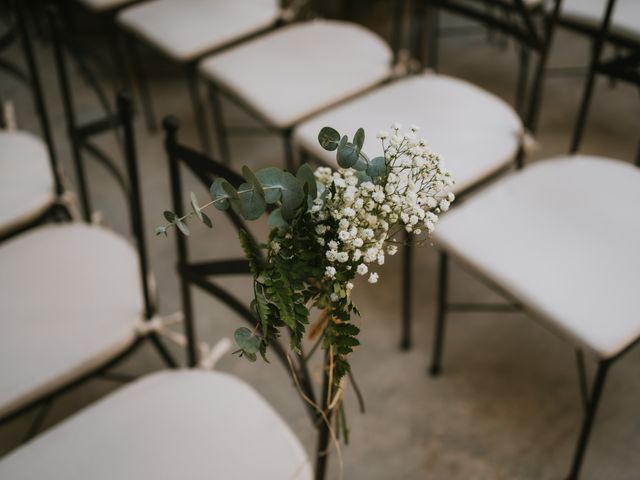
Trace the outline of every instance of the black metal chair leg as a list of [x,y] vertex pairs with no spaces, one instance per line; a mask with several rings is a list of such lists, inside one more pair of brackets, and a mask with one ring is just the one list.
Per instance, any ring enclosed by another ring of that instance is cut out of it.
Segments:
[[570,153],[575,153],[578,151],[582,138],[593,94],[595,83],[596,72],[595,71],[595,63],[597,59],[597,47],[592,54],[592,60],[588,75],[582,100],[579,111],[575,129],[572,138],[570,149]]
[[413,247],[409,242],[409,235],[405,233],[405,242],[403,264],[402,321],[402,330],[400,347],[403,351],[410,349],[412,345],[412,298],[413,288],[412,284],[413,272],[412,266],[413,260]]
[[529,75],[530,52],[529,47],[521,46],[519,56],[519,68],[515,102],[516,111],[523,117],[525,116],[525,103],[528,79]]
[[215,84],[211,83],[209,85],[209,94],[213,119],[214,129],[216,133],[216,139],[219,149],[220,159],[225,165],[229,165],[231,160],[227,133],[224,120],[224,114],[219,90]]
[[603,390],[608,370],[610,366],[610,361],[602,361],[599,365],[594,384],[593,389],[584,418],[582,428],[575,451],[572,465],[568,480],[578,480],[581,467],[583,462],[591,431],[597,411],[598,406]]
[[177,363],[169,351],[156,334],[151,334],[150,339],[157,351],[160,356],[166,365],[170,368],[177,368],[178,364]]
[[288,130],[283,131],[283,137],[285,157],[285,165],[287,170],[292,173],[295,173],[295,160],[292,143],[292,130],[288,129]]
[[447,253],[441,251],[439,263],[438,292],[436,310],[436,317],[432,356],[432,362],[430,368],[430,374],[435,377],[441,373],[442,364],[443,344],[444,340],[447,303],[448,275],[449,261]]
[[142,64],[142,59],[140,54],[138,42],[129,35],[126,36],[127,50],[129,51],[131,62],[131,67],[135,83],[140,96],[141,103],[148,129],[151,132],[155,132],[157,128],[155,112],[149,88],[149,82],[144,68]]
[[200,96],[200,92],[198,83],[199,81],[196,64],[192,63],[186,66],[186,73],[190,97],[191,99],[194,118],[202,150],[209,155],[211,155],[211,146],[209,141],[207,124],[203,101]]

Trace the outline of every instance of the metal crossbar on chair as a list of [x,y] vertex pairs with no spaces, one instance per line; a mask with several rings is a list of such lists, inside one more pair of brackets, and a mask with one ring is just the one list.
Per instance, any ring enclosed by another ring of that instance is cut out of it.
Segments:
[[[245,321],[254,328],[259,324],[253,312],[241,301],[217,282],[223,279],[226,275],[251,274],[247,260],[243,258],[193,262],[189,258],[188,239],[178,231],[176,235],[177,261],[186,331],[190,347],[187,353],[188,364],[192,366],[198,364],[198,354],[193,340],[196,336],[195,329],[191,287],[194,286],[208,293],[229,307]],[[187,170],[196,177],[207,190],[216,178],[224,178],[237,188],[246,180],[220,162],[180,143],[178,139],[178,121],[170,116],[162,122],[166,133],[165,146],[169,161],[169,169],[174,213],[180,217],[186,213],[183,203],[182,171]],[[276,340],[271,346],[272,351],[301,390],[299,393],[313,424],[318,430],[318,439],[315,480],[325,479],[329,440],[329,428],[324,418],[314,406],[317,399],[304,351],[289,355],[286,346]],[[243,230],[257,243],[244,222],[231,208],[223,212],[238,231]],[[324,369],[324,389],[320,405],[331,422],[331,412],[328,408],[326,395],[328,378],[326,358],[323,363]]]

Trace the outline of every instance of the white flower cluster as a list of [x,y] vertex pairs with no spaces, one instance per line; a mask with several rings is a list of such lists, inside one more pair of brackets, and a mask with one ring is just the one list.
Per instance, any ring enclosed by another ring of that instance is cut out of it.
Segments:
[[[379,274],[371,271],[371,264],[383,265],[385,261],[385,254],[394,255],[397,251],[394,236],[403,230],[414,235],[433,232],[439,213],[447,210],[454,197],[448,190],[453,183],[450,173],[444,170],[439,157],[431,152],[424,141],[416,137],[417,127],[413,127],[403,135],[399,133],[400,125],[392,126],[392,133],[381,132],[378,137],[382,142],[387,174],[371,179],[350,168],[336,171],[323,167],[318,168],[315,174],[323,192],[316,200],[310,212],[316,217],[316,241],[326,248],[326,262],[325,277],[331,279],[350,279],[356,274],[368,276],[368,282],[377,283]],[[346,296],[353,286],[349,283],[346,288],[341,290],[341,296]]]

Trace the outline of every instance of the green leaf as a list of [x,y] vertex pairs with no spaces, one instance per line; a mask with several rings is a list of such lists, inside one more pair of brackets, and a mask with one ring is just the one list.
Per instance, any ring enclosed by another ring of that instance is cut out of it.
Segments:
[[174,223],[177,227],[184,235],[189,236],[190,232],[188,227],[186,223],[178,219]]
[[163,213],[164,217],[168,222],[173,223],[174,223],[177,218],[178,220],[178,215],[171,211],[164,211]]
[[284,172],[282,179],[282,215],[285,220],[288,220],[292,218],[295,211],[301,204],[305,197],[301,182],[289,172]]
[[201,218],[202,222],[209,228],[213,228],[213,224],[211,220],[208,215],[207,215],[203,212],[201,212]]
[[306,191],[311,198],[315,199],[317,195],[317,186],[315,176],[309,164],[305,163],[299,167],[296,176],[299,180],[303,182],[303,185],[307,185],[308,190]]
[[366,171],[369,165],[369,161],[367,156],[363,152],[359,152],[358,159],[356,163],[354,164],[352,168],[358,171]]
[[258,246],[253,239],[244,229],[240,229],[238,233],[241,246],[249,263],[252,275],[255,278],[259,277],[264,268],[264,264],[262,256]]
[[240,202],[241,211],[244,218],[248,220],[254,220],[260,217],[265,212],[266,204],[263,196],[261,196],[249,183],[243,183],[240,187],[238,191]]
[[268,167],[257,171],[255,174],[261,183],[264,189],[266,203],[271,204],[275,203],[280,200],[283,186],[282,185],[283,171],[275,167]]
[[359,152],[355,145],[347,141],[347,137],[345,135],[341,140],[337,150],[337,161],[340,167],[345,168],[349,168],[356,164],[358,160],[359,156]]
[[359,128],[354,136],[353,142],[359,151],[361,150],[364,144],[365,138],[365,133],[363,128]]
[[248,353],[250,352],[243,351],[243,356],[249,361],[253,363],[254,362],[257,360],[257,355],[254,353]]
[[193,210],[196,214],[201,222],[202,221],[203,221],[202,213],[201,212],[196,196],[194,192],[190,192],[191,204]]
[[384,157],[379,156],[374,158],[369,162],[369,166],[366,170],[367,175],[371,177],[378,177],[386,175],[387,171],[386,161]]
[[371,182],[373,179],[365,172],[361,171],[357,171],[355,175],[358,179],[359,180],[359,184],[365,182]]
[[[226,182],[227,185],[229,183],[223,178],[216,178],[210,188],[210,193],[212,200],[216,201],[214,204],[216,208],[223,211],[228,209],[229,207],[228,195],[223,186]],[[223,199],[225,200],[218,201],[218,200]]]
[[241,327],[235,330],[234,337],[235,341],[239,348],[241,348],[245,354],[251,354],[255,355],[259,351],[260,345],[260,338],[254,335],[247,327]]
[[238,193],[234,188],[228,181],[221,182],[221,185],[223,190],[226,194],[229,202],[231,206],[236,213],[241,213],[241,205]]
[[334,129],[330,127],[323,127],[320,131],[318,136],[318,140],[320,144],[325,150],[332,151],[336,149],[340,140],[340,134]]
[[268,217],[268,225],[274,227],[284,227],[288,226],[288,222],[283,219],[282,212],[282,208],[277,208],[270,213]]
[[255,192],[263,198],[265,198],[265,193],[261,183],[254,173],[248,166],[244,165],[242,168],[242,173],[244,177],[247,181],[253,188]]

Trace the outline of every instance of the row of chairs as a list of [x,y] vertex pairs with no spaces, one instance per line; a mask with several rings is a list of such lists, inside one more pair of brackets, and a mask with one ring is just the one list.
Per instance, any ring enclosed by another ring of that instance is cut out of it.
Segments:
[[[427,74],[396,81],[358,97],[342,106],[327,111],[305,122],[292,133],[295,145],[301,145],[305,154],[322,160],[323,151],[314,152],[317,129],[313,123],[339,125],[342,120],[347,131],[356,122],[359,126],[363,119],[372,119],[369,131],[377,131],[388,122],[388,114],[396,112],[396,118],[421,124],[427,128],[434,147],[445,155],[459,179],[460,194],[484,183],[513,164],[514,160],[522,160],[524,125],[534,125],[535,120],[541,82],[540,74],[535,75],[534,85],[531,89],[528,115],[524,114],[525,122],[504,102],[468,83],[442,75]],[[524,44],[541,53],[537,69],[540,73],[544,68],[544,58],[550,42],[553,23],[549,22],[541,28],[516,23],[507,25],[519,25],[519,34]],[[469,165],[469,151],[458,138],[477,139],[474,148],[487,144],[485,165]],[[495,124],[490,124],[485,116],[472,117],[464,134],[460,133],[458,122],[466,120],[470,104],[474,107],[471,112],[495,112]],[[439,319],[434,352],[440,351],[444,321]],[[251,42],[263,42],[260,38],[246,43],[247,54],[238,58],[263,58],[263,54],[253,57]],[[460,99],[459,110],[455,109],[455,102],[442,102],[444,95],[452,95],[449,100]],[[456,121],[456,127],[442,121],[447,113]],[[409,253],[405,257],[405,272],[410,272],[411,258]],[[465,170],[481,167],[470,174],[465,185]],[[406,98],[426,100],[423,108],[419,102],[407,102]],[[441,284],[446,278],[446,266],[441,268]],[[234,48],[225,54],[234,61]],[[445,304],[446,298],[441,287],[441,305]],[[598,55],[594,55],[594,65],[601,65]],[[500,159],[494,158],[496,149],[503,155]],[[384,112],[385,118],[374,118],[380,111]],[[486,127],[478,136],[474,137],[478,129]],[[308,126],[308,132],[306,145],[304,131]],[[434,363],[433,371],[437,371],[438,363]],[[405,319],[408,304],[405,298]],[[452,139],[448,144],[444,143],[448,137]],[[453,165],[458,157],[460,165]],[[332,162],[333,158],[326,158],[326,162]],[[469,204],[476,196],[470,196]],[[594,66],[593,72],[601,70]],[[456,156],[456,147],[461,148]],[[442,312],[438,318],[444,319]],[[433,117],[428,115],[431,109]],[[415,105],[416,111],[410,110]],[[445,306],[440,311],[447,311]]]
[[[72,213],[60,202],[64,214],[53,218],[56,222],[20,228],[0,245],[0,315],[5,323],[0,354],[4,364],[0,384],[0,421],[2,425],[36,408],[40,409],[25,439],[37,435],[47,411],[60,395],[91,379],[130,380],[111,370],[148,340],[153,344],[169,369],[143,377],[107,396],[0,459],[0,478],[30,478],[44,474],[49,478],[199,478],[205,473],[218,478],[243,478],[249,475],[261,478],[324,479],[329,430],[309,404],[309,414],[320,435],[315,477],[304,447],[270,405],[247,384],[228,374],[207,371],[224,351],[224,345],[211,349],[196,339],[190,308],[189,283],[202,287],[204,281],[192,280],[190,275],[250,273],[246,259],[188,266],[184,242],[178,241],[179,264],[185,298],[184,336],[170,328],[180,317],[159,317],[147,255],[131,101],[126,94],[119,94],[114,112],[89,122],[78,123],[67,63],[76,60],[59,31],[52,13],[53,52],[75,166],[84,166],[86,156],[98,159],[126,192],[135,248],[125,238],[101,226],[71,219]],[[176,122],[166,120],[167,146],[176,212],[184,209],[179,169],[184,164],[208,185],[219,175],[238,185],[243,181],[238,174],[178,142]],[[1,144],[2,157],[30,163],[35,146],[44,150],[44,143],[35,136],[18,130],[1,134],[15,143],[29,139],[12,149],[8,143]],[[275,354],[293,374],[306,398],[316,398],[302,352],[290,359],[283,345],[274,347]],[[117,161],[96,147],[95,139],[115,130],[126,169],[121,172]],[[161,338],[166,336],[186,348],[189,369],[175,369],[178,363]],[[215,289],[213,293],[224,296],[253,327],[257,320],[246,306]],[[240,229],[242,221],[229,211],[230,218]],[[50,175],[58,167],[55,162],[52,170],[47,164],[43,170]],[[250,451],[252,462],[242,461]],[[22,22],[25,12],[16,7]],[[46,151],[36,153],[46,158]]]

